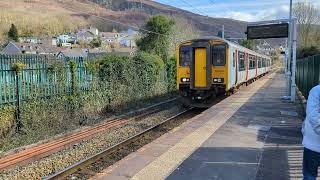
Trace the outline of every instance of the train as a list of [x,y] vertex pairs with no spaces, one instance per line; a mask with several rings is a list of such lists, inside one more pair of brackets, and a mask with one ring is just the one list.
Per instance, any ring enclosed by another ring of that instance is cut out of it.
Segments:
[[183,104],[187,106],[206,108],[210,107],[217,96],[224,94],[229,94],[235,91],[241,85],[250,83],[270,72],[272,68],[272,61],[270,57],[251,50],[240,45],[218,37],[205,37],[181,42],[176,48],[176,59],[177,63],[176,80],[177,90],[181,93]]

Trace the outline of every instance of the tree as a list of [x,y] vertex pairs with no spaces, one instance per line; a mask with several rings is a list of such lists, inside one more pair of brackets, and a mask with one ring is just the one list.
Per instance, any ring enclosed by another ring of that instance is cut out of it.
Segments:
[[173,27],[173,31],[170,36],[169,56],[171,57],[175,55],[176,46],[180,43],[186,40],[188,40],[196,38],[200,36],[199,33],[192,23],[191,25],[189,21],[189,20],[183,17],[182,17],[177,16],[173,17],[175,24]]
[[102,41],[100,37],[96,38],[95,38],[90,42],[90,46],[93,48],[97,47],[101,47]]
[[297,22],[299,26],[299,47],[302,47],[311,46],[318,43],[320,42],[315,42],[316,39],[319,39],[319,33],[317,29],[318,27],[316,25],[320,23],[320,11],[313,4],[306,2],[299,2],[294,5],[293,12],[293,13],[296,19],[297,17]]
[[165,16],[161,15],[155,15],[157,16],[152,16],[149,20],[144,26],[144,30],[141,31],[141,32],[143,36],[140,40],[137,41],[137,44],[140,50],[143,51],[150,53],[155,54],[159,56],[165,61],[168,59],[168,54],[170,42],[170,36],[173,30],[173,27],[175,23],[174,20],[166,18]]
[[252,50],[256,50],[256,48],[257,44],[255,40],[241,40],[239,43],[240,45]]
[[20,40],[17,38],[19,38],[18,31],[15,25],[13,24],[11,24],[11,27],[8,33],[8,37],[13,40],[16,41]]

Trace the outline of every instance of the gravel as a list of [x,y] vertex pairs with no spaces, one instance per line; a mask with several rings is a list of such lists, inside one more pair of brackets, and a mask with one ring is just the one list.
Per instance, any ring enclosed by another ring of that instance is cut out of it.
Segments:
[[163,111],[157,113],[138,121],[129,124],[117,129],[111,130],[101,133],[90,139],[74,145],[51,155],[38,161],[28,164],[29,165],[14,168],[1,173],[0,175],[0,179],[40,179],[43,177],[63,169],[64,168],[101,151],[106,148],[116,144],[160,122],[165,119],[174,115],[184,110],[181,106],[174,106],[173,107]]

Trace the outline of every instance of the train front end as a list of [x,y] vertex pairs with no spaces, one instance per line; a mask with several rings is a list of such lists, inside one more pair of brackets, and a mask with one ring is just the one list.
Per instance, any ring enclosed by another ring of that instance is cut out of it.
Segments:
[[227,44],[223,40],[201,39],[189,41],[180,44],[177,48],[176,52],[177,64],[177,88],[181,93],[183,99],[183,103],[190,106],[197,107],[209,107],[213,101],[214,98],[220,93],[224,93],[226,89],[227,71],[226,67],[227,65]]

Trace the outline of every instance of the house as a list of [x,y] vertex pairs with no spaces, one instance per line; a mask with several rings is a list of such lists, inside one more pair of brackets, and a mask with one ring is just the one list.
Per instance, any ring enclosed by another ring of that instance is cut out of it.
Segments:
[[59,52],[63,51],[64,49],[65,48],[54,46],[53,46],[50,44],[43,44],[41,45],[42,49],[47,53],[45,54],[49,54],[53,56],[57,56]]
[[88,29],[83,29],[79,30],[76,34],[76,40],[79,41],[83,41],[87,43],[89,43],[95,38],[99,35],[99,30],[97,28],[91,27]]
[[100,34],[101,38],[104,43],[110,43],[108,44],[115,42],[115,41],[119,42],[119,39],[124,36],[124,34],[115,32],[101,32]]
[[62,43],[60,44],[62,48],[63,47],[71,47],[72,45],[72,44],[68,42],[66,43]]
[[56,38],[57,44],[61,44],[60,45],[64,43],[66,43],[75,44],[76,40],[76,36],[73,34],[69,33],[69,34],[60,35],[57,37]]
[[98,36],[99,34],[99,30],[98,29],[94,27],[90,27],[88,31],[92,33],[94,36]]
[[88,49],[76,48],[69,48],[65,49],[59,52],[56,56],[58,59],[69,60],[75,58],[87,58],[88,56],[89,51]]
[[85,29],[78,31],[76,34],[76,36],[77,42],[82,41],[87,42],[85,43],[89,43],[96,37],[94,33],[91,32],[86,29]]
[[36,37],[19,37],[19,42],[24,43],[29,43],[40,44],[41,43],[41,39]]
[[121,38],[120,42],[119,42],[122,46],[134,48],[137,47],[136,42],[136,37],[132,36],[128,36]]
[[47,54],[43,48],[38,44],[30,43],[23,43],[13,42],[9,42],[6,46],[1,52],[0,54],[9,55],[13,55],[30,54]]

